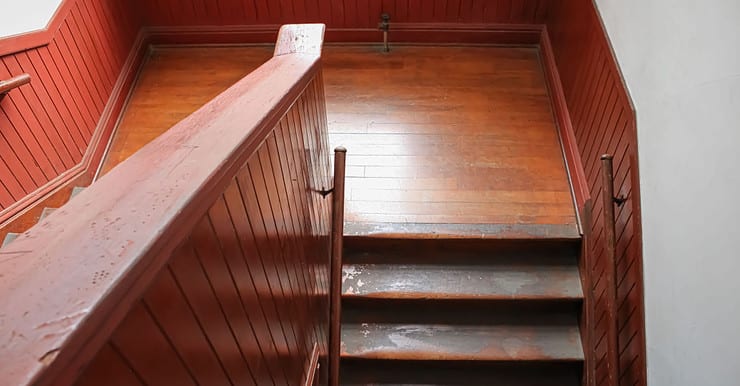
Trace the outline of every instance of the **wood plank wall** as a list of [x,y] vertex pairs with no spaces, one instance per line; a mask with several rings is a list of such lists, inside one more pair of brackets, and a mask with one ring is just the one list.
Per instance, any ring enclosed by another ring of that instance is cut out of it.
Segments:
[[145,16],[147,25],[156,26],[239,25],[273,24],[319,22],[325,23],[328,28],[376,28],[382,13],[390,13],[393,23],[504,23],[537,24],[544,23],[550,0],[333,0],[329,1],[307,0],[254,0],[250,1],[234,0],[138,0],[138,7]]
[[141,28],[141,19],[134,9],[117,0],[66,0],[60,11],[50,25],[53,30],[44,32],[51,40],[35,47],[26,47],[23,38],[5,38],[0,51],[0,80],[28,72],[32,78],[31,84],[12,91],[0,104],[0,203],[0,220],[4,210],[57,179],[66,172],[80,164],[94,137],[96,130]]
[[594,327],[592,339],[597,360],[594,379],[596,385],[602,385],[607,373],[606,359],[606,314],[604,266],[603,212],[600,155],[607,153],[614,154],[615,195],[628,197],[628,201],[616,211],[618,303],[620,385],[646,385],[641,225],[635,114],[598,13],[592,0],[553,2],[547,24],[572,122],[593,202],[590,229],[586,229],[588,244],[587,248],[591,265],[591,282],[595,302]]
[[107,385],[114,373],[119,385],[176,384],[300,385],[306,375],[314,345],[318,343],[321,353],[326,354],[328,319],[328,285],[330,198],[323,198],[314,191],[331,183],[322,78],[311,81],[307,89],[241,169],[184,242],[171,256],[168,263],[79,379],[77,385]]

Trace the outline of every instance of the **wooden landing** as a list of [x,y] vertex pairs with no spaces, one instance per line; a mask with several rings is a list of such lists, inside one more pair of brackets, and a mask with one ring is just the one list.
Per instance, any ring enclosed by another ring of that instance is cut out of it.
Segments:
[[[323,59],[331,145],[348,147],[346,234],[380,236],[402,234],[429,237],[578,238],[575,214],[549,99],[536,48],[476,47],[427,47],[397,46],[387,55],[373,47],[326,46]],[[145,64],[103,166],[103,174],[268,59],[272,52],[270,47],[156,48]]]
[[[556,233],[569,234],[577,222],[547,89],[536,49],[493,47],[423,47],[399,46],[386,55],[372,47],[329,47],[324,59],[329,126],[332,145],[344,145],[347,149],[347,234],[373,233],[378,224],[393,224],[399,233],[438,234],[466,237],[503,232],[545,237],[549,226],[555,226]],[[439,227],[428,224],[506,224],[506,227],[456,226]]]

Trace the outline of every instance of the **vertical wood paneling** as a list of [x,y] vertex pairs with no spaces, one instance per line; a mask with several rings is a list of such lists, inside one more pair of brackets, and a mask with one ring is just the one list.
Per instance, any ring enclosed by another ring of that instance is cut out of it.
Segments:
[[595,301],[591,347],[595,355],[596,366],[592,381],[597,385],[604,384],[607,373],[606,311],[605,286],[607,281],[603,276],[607,262],[604,254],[602,187],[599,156],[605,153],[614,154],[614,183],[615,195],[628,197],[628,201],[616,211],[617,257],[617,297],[619,336],[620,385],[646,385],[641,235],[635,115],[597,11],[591,0],[580,0],[568,2],[553,2],[549,9],[548,28],[572,122],[594,205],[590,230],[587,236],[587,257],[590,261],[591,290]]
[[[320,1],[315,0],[279,1],[253,0],[249,1],[231,0],[208,1],[198,0],[137,0],[138,6],[146,16],[148,25],[161,26],[230,25],[277,24],[307,22],[323,22],[330,28],[376,28],[382,12],[391,14],[392,22],[405,23],[413,22],[422,23],[438,22],[453,23],[469,23],[473,22],[498,23],[518,23],[531,24],[544,23],[549,0],[400,0],[342,0]],[[193,8],[199,9],[194,15]],[[247,9],[246,14],[240,9]]]
[[78,380],[78,384],[93,385],[108,370],[126,374],[121,384],[301,385],[315,345],[325,354],[328,316],[327,292],[329,243],[329,201],[315,191],[327,187],[330,174],[327,127],[322,80],[319,74],[310,84],[208,210],[182,245],[175,250],[166,266]]
[[101,115],[112,94],[114,85],[119,77],[141,26],[136,10],[113,0],[64,0],[71,5],[62,7],[67,13],[56,17],[60,19],[57,29],[50,32],[50,42],[30,49],[23,48],[0,57],[0,80],[24,73],[32,74],[32,83],[13,91],[0,104],[0,189],[0,213],[23,198],[32,194],[54,179],[81,163],[90,143]]

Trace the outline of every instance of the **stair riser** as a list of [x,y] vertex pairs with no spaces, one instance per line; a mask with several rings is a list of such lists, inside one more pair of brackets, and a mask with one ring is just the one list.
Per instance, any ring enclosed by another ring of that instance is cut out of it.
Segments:
[[582,363],[519,363],[461,362],[447,363],[420,361],[416,362],[351,359],[343,359],[342,364],[342,374],[347,374],[342,380],[342,385],[430,385],[518,386],[576,386],[581,385]]

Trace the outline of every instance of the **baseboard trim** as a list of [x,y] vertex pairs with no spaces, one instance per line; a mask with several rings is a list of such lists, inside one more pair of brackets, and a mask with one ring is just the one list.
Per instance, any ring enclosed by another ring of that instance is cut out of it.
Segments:
[[317,377],[319,369],[320,364],[319,363],[320,352],[319,348],[318,343],[314,343],[314,344],[308,366],[305,371],[303,386],[314,386],[318,380]]
[[94,131],[87,149],[80,163],[72,167],[7,208],[0,213],[0,229],[4,228],[31,209],[71,183],[84,176],[92,178],[96,172],[104,154],[112,134],[127,100],[132,85],[136,78],[148,46],[148,35],[143,29],[138,35],[123,66],[109,98]]
[[[544,26],[532,24],[473,24],[451,23],[396,23],[391,25],[389,33],[389,43],[396,43],[479,45],[538,45]],[[160,45],[235,44],[273,44],[277,36],[280,25],[269,25],[249,26],[236,25],[228,26],[147,27],[152,44]],[[325,43],[382,43],[384,37],[381,30],[369,28],[327,28],[325,35]]]
[[586,203],[591,197],[580,153],[577,144],[572,123],[553,50],[547,29],[543,28],[539,44],[544,73],[553,106],[554,114],[566,166],[566,170],[569,178],[573,197],[576,208],[576,214],[580,233],[584,235],[584,211]]
[[147,27],[145,30],[149,38],[150,43],[156,45],[190,45],[213,44],[272,44],[276,41],[280,25],[261,25],[257,26],[249,25],[236,25],[232,26],[187,26],[165,27]]

